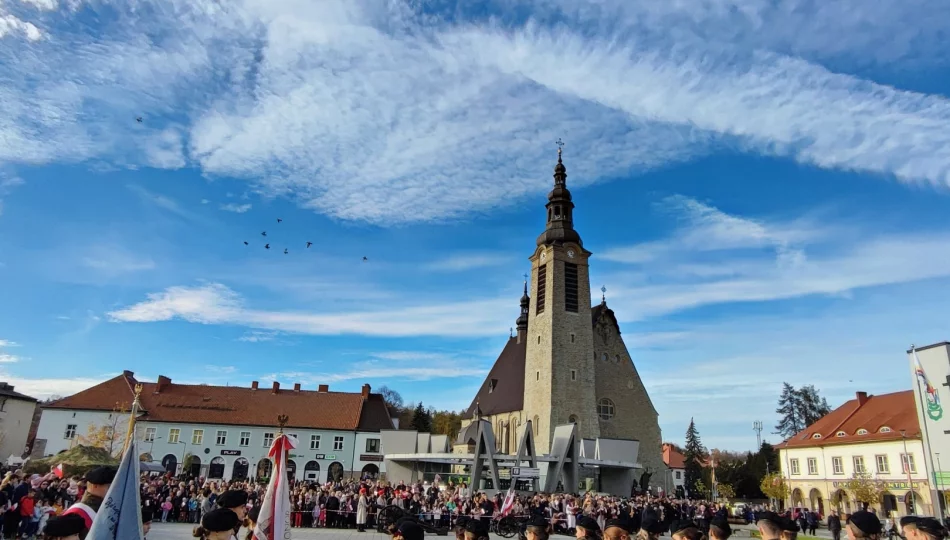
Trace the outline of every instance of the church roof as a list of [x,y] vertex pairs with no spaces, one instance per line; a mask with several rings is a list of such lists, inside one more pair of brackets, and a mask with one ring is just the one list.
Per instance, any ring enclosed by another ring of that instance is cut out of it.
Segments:
[[[484,416],[523,410],[524,401],[525,366],[527,338],[519,344],[516,337],[511,336],[468,408],[463,412],[463,417],[470,418],[474,414],[476,403],[478,403]],[[613,312],[603,302],[592,307],[592,325],[596,325],[602,317],[608,317],[619,334],[619,326]]]

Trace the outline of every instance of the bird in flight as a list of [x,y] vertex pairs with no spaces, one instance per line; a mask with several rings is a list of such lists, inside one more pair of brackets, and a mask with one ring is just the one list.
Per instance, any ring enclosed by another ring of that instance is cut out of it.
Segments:
[[288,254],[288,250],[286,247],[283,253],[285,254]]
[[312,243],[313,242],[308,241],[307,243],[306,241],[306,246],[307,248],[311,247]]
[[139,117],[136,117],[136,122],[139,123],[143,123],[143,119],[140,115]]
[[270,248],[269,244],[265,244],[264,248],[269,250]]
[[281,218],[277,218],[277,223],[281,223],[282,221],[282,219]]
[[250,244],[246,241],[243,242],[245,246],[249,245]]
[[363,262],[367,262],[368,260],[369,259],[365,256],[362,258]]
[[261,235],[266,237],[267,235],[266,231],[263,231],[261,234]]

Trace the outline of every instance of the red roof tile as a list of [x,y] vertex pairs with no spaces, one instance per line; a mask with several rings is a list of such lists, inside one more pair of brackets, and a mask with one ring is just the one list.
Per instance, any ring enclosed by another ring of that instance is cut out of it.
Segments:
[[[824,446],[893,440],[900,440],[904,431],[907,438],[922,438],[912,389],[878,396],[870,396],[862,392],[857,393],[856,398],[848,401],[803,430],[777,446],[782,447],[795,447]],[[866,434],[858,435],[859,430],[866,430]]]
[[[389,412],[380,394],[369,394],[366,398],[360,393],[326,392],[286,389],[274,390],[270,387],[254,388],[175,384],[161,376],[158,383],[142,383],[141,401],[145,420],[159,422],[260,426],[276,426],[278,414],[289,415],[288,428],[299,428],[374,431],[392,428]],[[136,380],[133,373],[126,371],[121,375],[88,389],[45,406],[54,409],[113,410],[117,403],[127,409],[132,402]]]
[[663,443],[662,449],[663,453],[663,461],[670,469],[685,469],[685,456],[680,452],[670,443]]

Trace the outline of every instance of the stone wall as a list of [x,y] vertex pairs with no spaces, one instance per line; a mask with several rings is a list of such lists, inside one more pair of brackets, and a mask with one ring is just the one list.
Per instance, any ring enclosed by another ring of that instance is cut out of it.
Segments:
[[593,331],[593,349],[595,358],[596,398],[598,402],[605,398],[614,403],[614,416],[608,420],[599,419],[601,437],[609,438],[634,439],[639,441],[639,461],[646,471],[653,473],[651,484],[661,483],[668,471],[662,459],[662,440],[656,411],[610,313],[604,313]]

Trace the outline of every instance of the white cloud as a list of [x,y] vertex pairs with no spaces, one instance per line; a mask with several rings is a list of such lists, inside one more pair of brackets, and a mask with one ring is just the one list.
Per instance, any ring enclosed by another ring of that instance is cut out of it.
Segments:
[[21,357],[3,353],[0,353],[0,364],[5,363],[15,363],[20,361]]
[[251,331],[238,338],[238,341],[253,343],[266,342],[273,341],[279,334],[279,332],[255,331]]
[[2,11],[2,6],[0,6],[0,40],[7,36],[14,36],[21,35],[30,41],[36,41],[42,39],[43,35],[37,26],[30,22],[22,20],[10,14],[4,14]]
[[10,340],[0,339],[0,348],[11,347],[17,347],[20,345],[19,344],[15,342]]
[[[207,175],[243,177],[264,195],[284,195],[309,208],[339,218],[386,224],[470,216],[548,189],[553,139],[567,134],[569,172],[574,186],[636,173],[708,153],[723,143],[766,155],[786,156],[814,166],[894,176],[903,181],[946,185],[950,176],[950,106],[944,97],[904,91],[835,72],[811,61],[893,62],[947,57],[941,22],[948,9],[942,2],[844,2],[829,6],[798,1],[727,0],[674,2],[537,0],[491,5],[491,19],[459,8],[443,13],[437,6],[400,1],[330,0],[305,5],[289,1],[242,0],[229,3],[175,0],[127,2],[105,0],[117,24],[72,25],[74,14],[65,8],[47,13],[56,38],[30,43],[10,39],[14,58],[0,87],[0,162],[33,164],[101,160],[120,167],[196,165]],[[158,114],[146,125],[133,122],[142,109],[176,113],[173,127]],[[562,25],[543,28],[529,16],[535,13],[553,14]]]
[[239,294],[224,285],[214,283],[195,287],[176,286],[159,293],[149,293],[145,301],[108,313],[113,322],[153,322],[179,319],[196,323],[246,326],[254,329],[317,335],[356,334],[376,336],[470,336],[499,335],[507,330],[507,319],[499,314],[511,313],[511,299],[496,299],[428,305],[420,305],[370,311],[358,311],[313,313],[297,311],[267,311],[248,308]]
[[245,213],[252,208],[252,204],[240,204],[230,203],[219,206],[221,210],[230,212],[239,213]]
[[201,199],[200,202],[203,205],[205,205],[209,203],[210,201],[207,199]]
[[85,255],[81,259],[82,266],[107,276],[113,276],[150,270],[157,266],[153,260],[135,255],[121,247],[109,245],[88,246],[84,251]]
[[426,264],[425,268],[435,271],[450,272],[463,271],[487,267],[497,266],[511,261],[511,257],[498,253],[494,253],[472,252],[473,253],[460,253]]
[[99,378],[80,377],[66,378],[30,378],[13,375],[4,371],[0,371],[2,379],[15,387],[15,391],[41,400],[54,396],[62,397],[71,395],[91,387],[115,375],[104,375]]

